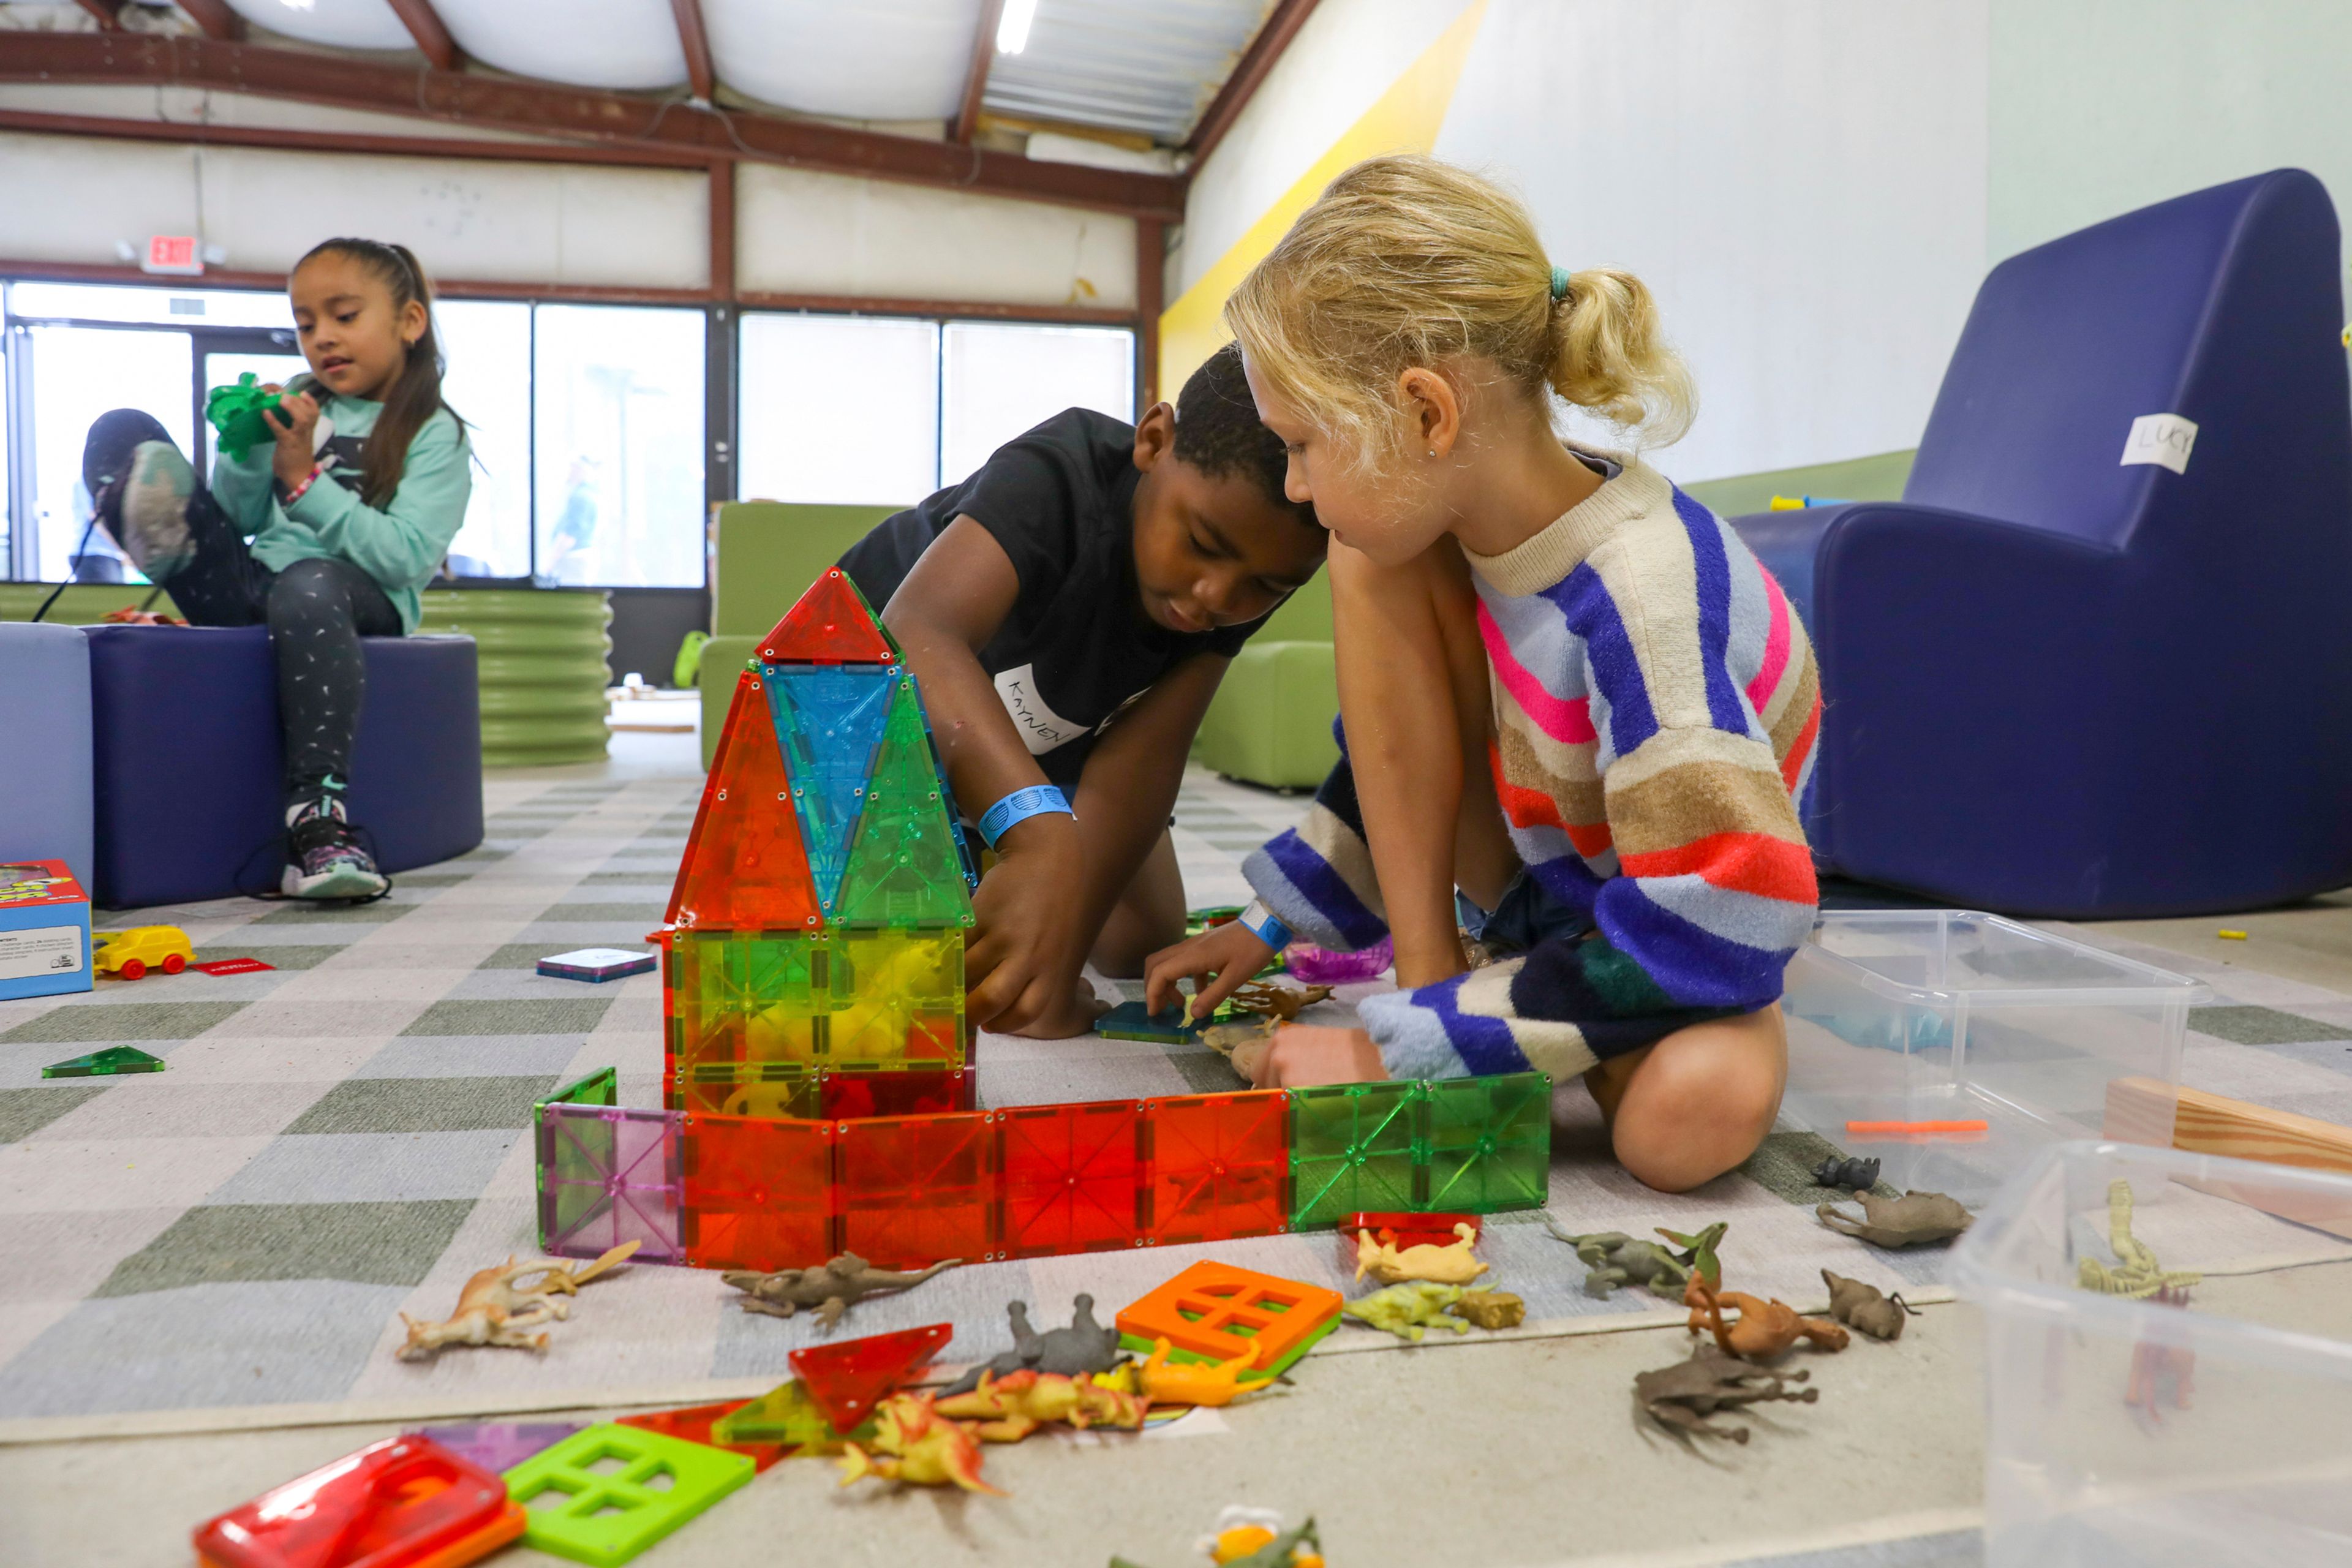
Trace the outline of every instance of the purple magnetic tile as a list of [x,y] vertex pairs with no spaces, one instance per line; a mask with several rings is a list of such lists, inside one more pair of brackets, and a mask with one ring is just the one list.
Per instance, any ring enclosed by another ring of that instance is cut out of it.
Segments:
[[632,1239],[641,1243],[637,1262],[677,1262],[682,1258],[681,1114],[675,1112],[548,1102],[540,1108],[537,1130],[541,1227],[543,1248],[552,1256],[592,1258]]
[[426,1426],[415,1431],[446,1449],[494,1473],[504,1471],[582,1429],[584,1424],[566,1422],[508,1423],[476,1423]]

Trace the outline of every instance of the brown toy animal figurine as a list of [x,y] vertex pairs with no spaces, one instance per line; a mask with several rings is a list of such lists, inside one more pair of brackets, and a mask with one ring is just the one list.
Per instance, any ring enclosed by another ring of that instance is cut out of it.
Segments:
[[1956,1237],[1969,1228],[1973,1217],[1958,1201],[1945,1194],[1912,1191],[1893,1201],[1866,1192],[1857,1195],[1866,1218],[1858,1222],[1832,1204],[1819,1205],[1816,1213],[1822,1223],[1838,1231],[1882,1247],[1895,1248],[1941,1242]]
[[1843,1277],[1824,1268],[1821,1276],[1831,1293],[1830,1310],[1832,1318],[1870,1337],[1889,1342],[1900,1339],[1908,1315],[1917,1314],[1899,1294],[1888,1296],[1864,1281]]
[[944,1260],[919,1271],[901,1272],[876,1269],[856,1255],[844,1253],[818,1268],[784,1269],[768,1275],[738,1270],[721,1275],[724,1283],[745,1293],[740,1303],[744,1310],[791,1319],[800,1309],[812,1309],[825,1330],[833,1328],[848,1307],[867,1297],[909,1289],[960,1262],[960,1258]]
[[[1703,1277],[1694,1273],[1685,1299],[1692,1309],[1687,1325],[1691,1331],[1710,1330],[1720,1350],[1748,1359],[1772,1359],[1788,1352],[1801,1338],[1827,1352],[1843,1350],[1849,1342],[1848,1331],[1838,1324],[1822,1319],[1801,1317],[1792,1308],[1777,1300],[1766,1301],[1740,1292],[1717,1292],[1708,1288]],[[1727,1323],[1722,1314],[1727,1306],[1739,1312],[1737,1321]]]
[[1279,986],[1267,982],[1252,982],[1237,988],[1229,998],[1229,1005],[1236,1014],[1252,1014],[1272,1018],[1282,1025],[1293,1022],[1304,1008],[1328,998],[1334,993],[1330,985],[1309,985],[1298,988]]
[[1465,1290],[1461,1299],[1446,1310],[1449,1314],[1465,1320],[1483,1330],[1496,1331],[1517,1326],[1525,1320],[1525,1307],[1522,1299],[1513,1293],[1488,1289]]
[[[545,1350],[549,1335],[544,1331],[528,1332],[546,1323],[569,1318],[569,1303],[557,1298],[576,1294],[579,1286],[619,1265],[642,1246],[633,1240],[611,1249],[584,1266],[540,1259],[519,1264],[511,1255],[503,1265],[478,1272],[466,1283],[452,1318],[440,1321],[421,1321],[401,1313],[408,1336],[396,1353],[401,1360],[428,1360],[438,1349],[454,1344]],[[520,1281],[534,1275],[544,1277],[530,1289],[517,1289]]]
[[1817,1402],[1819,1390],[1808,1387],[1798,1393],[1786,1384],[1805,1382],[1810,1373],[1781,1373],[1756,1368],[1702,1342],[1688,1360],[1635,1376],[1634,1397],[1648,1415],[1678,1436],[1696,1435],[1722,1437],[1745,1445],[1750,1436],[1747,1427],[1727,1428],[1711,1424],[1709,1416],[1763,1401]]

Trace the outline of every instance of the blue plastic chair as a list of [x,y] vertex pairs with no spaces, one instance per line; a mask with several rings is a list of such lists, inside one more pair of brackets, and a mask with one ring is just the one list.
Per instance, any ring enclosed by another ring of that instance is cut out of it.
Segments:
[[87,892],[93,885],[92,742],[89,649],[80,627],[47,624],[0,623],[0,862],[63,859]]
[[[1807,830],[1825,868],[1962,906],[2066,919],[2185,915],[2274,905],[2352,883],[2352,395],[2347,388],[2338,226],[2326,190],[2308,173],[2284,169],[2143,208],[2010,258],[1986,278],[1945,378],[1901,502],[1852,504],[1738,518],[1733,524],[1780,579],[1815,637],[1827,700]],[[2121,461],[2137,419],[2164,413],[2197,426],[2185,470]]]

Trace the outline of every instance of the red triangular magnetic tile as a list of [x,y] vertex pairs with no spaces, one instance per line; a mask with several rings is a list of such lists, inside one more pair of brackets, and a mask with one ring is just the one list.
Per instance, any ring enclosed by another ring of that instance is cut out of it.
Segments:
[[848,1431],[868,1417],[875,1403],[930,1361],[950,1341],[952,1331],[949,1324],[935,1325],[792,1351],[788,1358],[795,1374],[837,1430]]
[[738,682],[665,918],[672,925],[698,930],[814,930],[823,922],[768,703],[756,678],[746,671]]
[[869,608],[845,574],[836,567],[824,572],[760,644],[758,653],[762,661],[896,664],[898,658]]

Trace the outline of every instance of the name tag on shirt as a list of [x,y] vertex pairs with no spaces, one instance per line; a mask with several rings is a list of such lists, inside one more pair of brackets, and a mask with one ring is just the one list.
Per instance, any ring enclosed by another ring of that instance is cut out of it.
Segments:
[[1001,672],[992,679],[996,689],[1031,754],[1040,756],[1084,735],[1088,727],[1062,718],[1047,706],[1035,689],[1033,665],[1025,665]]

